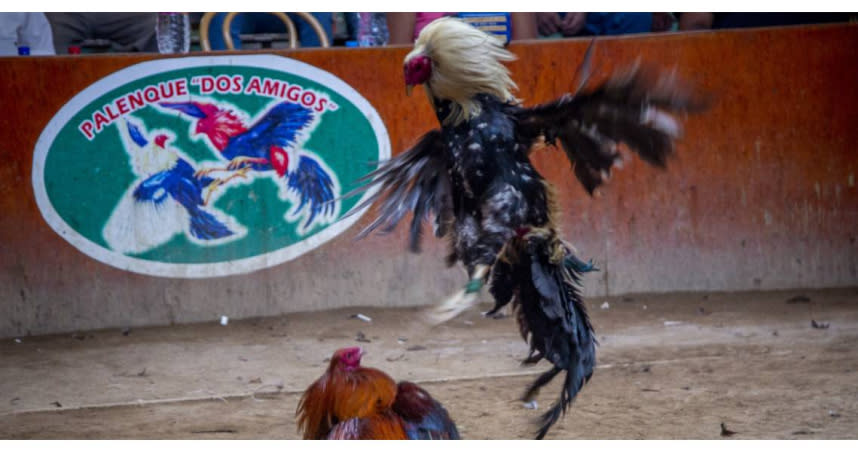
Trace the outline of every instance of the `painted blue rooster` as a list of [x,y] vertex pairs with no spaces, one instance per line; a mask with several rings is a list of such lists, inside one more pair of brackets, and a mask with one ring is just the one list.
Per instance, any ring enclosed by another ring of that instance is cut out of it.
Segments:
[[[103,230],[103,237],[112,249],[125,253],[140,253],[162,244],[183,231],[194,241],[208,242],[229,238],[242,229],[235,221],[220,212],[210,211],[206,209],[212,189],[242,174],[234,174],[225,179],[219,179],[198,175],[194,167],[175,150],[167,147],[170,136],[158,133],[150,143],[137,124],[126,120],[126,129],[123,135],[127,152],[131,158],[132,170],[139,179],[121,199]],[[203,197],[205,191],[209,196]]]
[[296,149],[296,144],[304,139],[314,120],[313,111],[302,105],[284,101],[273,106],[248,128],[233,110],[219,107],[213,104],[197,102],[165,102],[158,104],[165,108],[177,110],[195,120],[194,135],[203,134],[223,159],[228,160],[227,170],[237,170],[248,169],[259,172],[274,172],[276,180],[286,182],[280,184],[281,196],[291,200],[295,206],[285,217],[290,222],[303,217],[304,221],[298,230],[306,231],[316,222],[323,224],[332,222],[336,218],[339,190],[338,183],[332,172],[326,168],[322,160],[306,151]]

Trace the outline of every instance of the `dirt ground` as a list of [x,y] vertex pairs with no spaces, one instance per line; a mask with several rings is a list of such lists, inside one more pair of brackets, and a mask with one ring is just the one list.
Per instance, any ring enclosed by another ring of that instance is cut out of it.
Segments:
[[[560,393],[556,383],[541,393],[538,411],[525,409],[517,399],[527,384],[548,366],[521,367],[518,363],[527,353],[512,319],[483,319],[475,311],[433,330],[421,323],[418,310],[361,308],[230,322],[130,330],[107,330],[45,337],[5,338],[0,345],[0,439],[55,438],[228,439],[235,438],[297,439],[293,414],[301,391],[323,372],[327,359],[335,348],[358,343],[368,351],[363,363],[383,369],[396,378],[420,382],[446,406],[466,439],[512,439],[533,437],[534,422]],[[598,368],[566,416],[549,434],[550,439],[790,439],[858,439],[858,288],[820,291],[647,295],[588,299],[588,305],[600,340]],[[350,316],[359,312],[373,318],[369,323]],[[736,434],[721,437],[721,423]]]

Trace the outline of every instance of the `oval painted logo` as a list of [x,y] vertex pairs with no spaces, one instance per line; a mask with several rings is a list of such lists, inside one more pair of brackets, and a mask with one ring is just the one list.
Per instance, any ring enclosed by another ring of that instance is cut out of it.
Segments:
[[75,96],[49,122],[36,144],[33,167],[33,185],[39,209],[52,228],[80,251],[104,263],[133,272],[166,277],[201,278],[244,273],[276,265],[306,253],[341,233],[359,219],[361,213],[342,217],[362,199],[341,197],[378,161],[390,158],[390,141],[376,110],[356,91],[334,75],[293,59],[270,55],[181,57],[140,63],[104,77]]

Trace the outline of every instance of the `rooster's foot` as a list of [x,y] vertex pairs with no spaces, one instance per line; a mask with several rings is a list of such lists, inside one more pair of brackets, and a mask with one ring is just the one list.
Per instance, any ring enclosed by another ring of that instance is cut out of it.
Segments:
[[231,170],[244,169],[249,167],[254,164],[264,164],[268,163],[268,160],[264,158],[244,157],[237,157],[232,159],[227,166],[227,170]]

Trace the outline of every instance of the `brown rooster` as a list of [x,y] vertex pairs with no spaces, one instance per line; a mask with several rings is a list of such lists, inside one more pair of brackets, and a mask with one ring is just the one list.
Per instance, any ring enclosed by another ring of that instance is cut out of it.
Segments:
[[359,364],[364,351],[359,347],[349,347],[335,352],[325,373],[310,386],[302,396],[296,412],[298,428],[304,439],[389,439],[397,440],[416,439],[460,439],[455,425],[442,405],[416,384],[403,381],[398,384],[387,374],[377,369],[364,367]]

